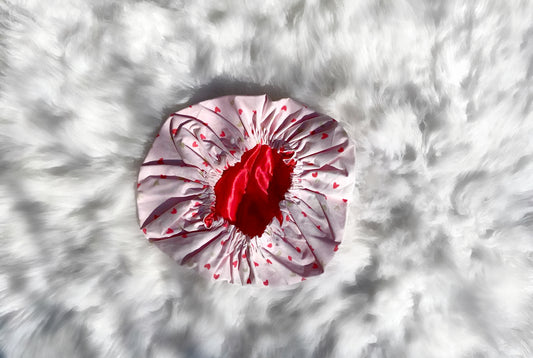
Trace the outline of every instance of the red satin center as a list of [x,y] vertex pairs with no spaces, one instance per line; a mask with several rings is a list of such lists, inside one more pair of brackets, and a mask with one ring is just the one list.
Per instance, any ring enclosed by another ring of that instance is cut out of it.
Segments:
[[221,177],[215,186],[215,215],[223,217],[245,234],[251,237],[261,236],[274,217],[278,218],[281,224],[282,217],[278,203],[283,199],[291,184],[291,175],[294,167],[291,163],[287,164],[282,160],[290,155],[283,153],[279,153],[267,145],[259,145],[247,151],[243,154],[240,162],[224,171]]

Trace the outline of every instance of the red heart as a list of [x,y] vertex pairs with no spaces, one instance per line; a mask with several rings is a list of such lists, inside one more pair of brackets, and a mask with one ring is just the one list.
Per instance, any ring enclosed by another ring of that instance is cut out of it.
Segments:
[[147,233],[147,229],[145,228],[142,229],[142,230],[145,235]]
[[272,248],[273,244],[272,246],[272,243],[269,243],[267,246],[267,247]]
[[160,178],[162,179],[166,179],[167,177],[167,176],[162,174],[161,176],[160,174]]
[[198,144],[195,140],[192,145],[194,147],[198,147]]
[[208,270],[209,270],[211,266],[209,263],[205,265],[203,266]]
[[292,261],[292,257],[290,256],[288,256],[289,261]]
[[266,286],[268,286],[269,282],[270,281],[266,280],[262,282],[264,283],[263,284]]
[[321,137],[321,139],[325,139],[329,136],[328,135],[327,133],[323,133]]
[[187,238],[187,234],[185,233],[183,233],[182,236],[183,238]]
[[158,215],[154,215],[154,220],[158,218],[160,216]]
[[311,174],[313,175],[312,176],[316,178],[318,175],[318,174],[319,173],[315,172]]
[[296,250],[299,254],[301,251],[302,250],[298,247],[296,247]]
[[341,146],[338,150],[339,153],[342,153],[344,150],[343,146],[342,148]]
[[268,262],[266,263],[272,264],[272,263],[269,259],[265,260]]
[[317,225],[317,229],[319,229],[320,231],[321,227],[320,225],[319,225]]
[[201,134],[200,133],[200,137],[203,141],[204,140],[206,139],[205,135]]
[[256,267],[260,265],[256,262],[254,262],[254,266],[256,266]]
[[209,166],[209,163],[206,161],[205,162],[204,160],[203,165],[207,167]]
[[214,110],[216,112],[214,113],[218,113],[221,112],[220,108],[217,106],[216,106]]
[[231,155],[233,155],[237,152],[235,150],[231,150],[229,151]]
[[335,253],[337,250],[338,252],[338,246],[337,244],[334,248]]
[[239,116],[240,115],[244,112],[243,111],[242,109],[238,109]]
[[234,261],[233,264],[234,268],[236,268],[237,267],[238,261]]
[[345,201],[345,203],[349,200],[345,199],[342,199],[344,203]]
[[302,211],[303,216],[306,217],[307,217],[307,214],[306,213]]
[[226,241],[222,240],[221,239],[221,244],[222,246],[225,245]]
[[160,134],[158,134],[157,133],[156,138],[160,136]]
[[339,183],[338,185],[335,181],[333,184],[333,188],[335,189],[340,186],[339,185]]
[[221,276],[219,274],[215,274],[213,275],[214,279],[217,279]]
[[242,257],[244,259],[246,259],[247,255],[246,257],[246,254],[243,254]]
[[177,134],[177,129],[172,129],[172,134],[175,135]]
[[201,205],[201,203],[199,202],[195,202],[194,207],[197,207]]
[[296,118],[294,118],[292,119],[291,120],[292,123],[296,122]]
[[290,221],[290,219],[289,215],[286,215],[286,221]]
[[223,130],[220,134],[220,137],[225,137],[226,135],[224,131]]
[[177,213],[177,209],[175,208],[173,208],[171,212],[171,214],[176,214]]
[[287,109],[287,108],[285,105],[281,107],[281,109],[282,111],[286,111]]
[[171,228],[168,228],[166,232],[168,234],[170,234],[174,232]]
[[249,277],[247,280],[247,284],[251,284],[251,280]]
[[318,267],[319,267],[317,263],[313,263],[312,269],[313,268],[314,269],[318,269]]
[[160,164],[164,164],[163,158],[159,158],[158,162],[156,163]]
[[213,225],[212,224],[214,219],[214,214],[212,211],[211,213],[207,215],[204,219],[204,223],[208,229],[209,228]]
[[307,279],[304,277],[302,277],[301,281],[305,281]]

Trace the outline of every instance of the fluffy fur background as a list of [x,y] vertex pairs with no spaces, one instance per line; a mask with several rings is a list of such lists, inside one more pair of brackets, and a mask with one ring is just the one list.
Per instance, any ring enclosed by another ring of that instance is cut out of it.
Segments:
[[[533,357],[533,1],[302,1],[167,1],[1,0],[0,13],[0,357]],[[192,102],[226,94],[258,94],[267,92],[275,99],[290,96],[340,120],[357,144],[357,181],[344,243],[324,275],[287,289],[252,289],[207,281],[179,266],[144,239],[137,225],[134,190],[138,168],[161,122],[172,111]]]

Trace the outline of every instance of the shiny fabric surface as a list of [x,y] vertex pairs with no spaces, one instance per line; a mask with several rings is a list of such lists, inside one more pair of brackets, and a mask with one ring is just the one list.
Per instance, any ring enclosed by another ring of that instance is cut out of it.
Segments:
[[245,152],[242,156],[241,161],[225,170],[215,186],[215,204],[214,213],[216,217],[221,217],[237,227],[241,232],[250,237],[261,236],[274,216],[282,223],[283,218],[278,204],[284,197],[291,184],[291,175],[295,161],[283,162],[284,156],[290,158],[290,154],[283,152],[279,153],[267,145],[258,144],[252,149]]
[[214,280],[268,286],[292,284],[323,273],[324,267],[338,249],[342,239],[348,202],[353,190],[355,157],[354,146],[338,122],[291,99],[272,101],[266,96],[226,96],[193,105],[171,115],[163,125],[140,169],[137,187],[138,214],[141,228],[147,238],[178,262],[195,269]]

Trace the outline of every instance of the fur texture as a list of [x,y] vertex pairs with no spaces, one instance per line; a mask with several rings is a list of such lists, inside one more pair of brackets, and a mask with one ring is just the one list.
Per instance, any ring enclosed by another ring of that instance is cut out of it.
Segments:
[[[234,1],[2,0],[0,8],[0,357],[532,357],[533,345],[533,1],[363,1],[341,0]],[[213,283],[176,264],[143,238],[136,220],[134,189],[138,168],[159,126],[169,113],[190,103],[226,94],[266,94],[275,99],[290,96],[341,121],[357,144],[357,181],[344,242],[323,276],[286,289],[258,289]]]

